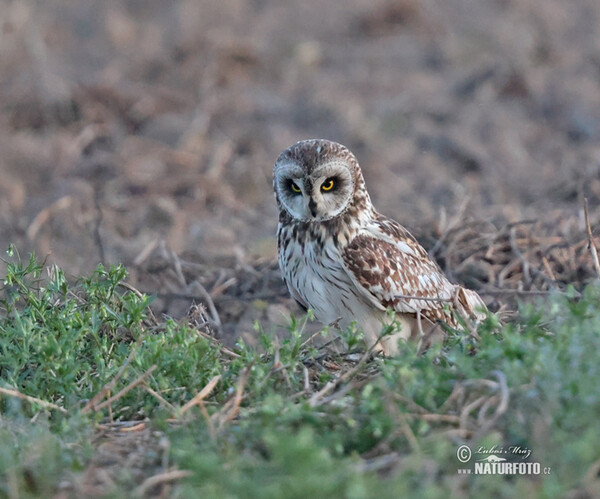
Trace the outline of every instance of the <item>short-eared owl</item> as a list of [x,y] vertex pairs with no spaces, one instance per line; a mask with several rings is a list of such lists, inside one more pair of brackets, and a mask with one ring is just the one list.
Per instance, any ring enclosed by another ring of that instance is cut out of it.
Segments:
[[279,212],[278,239],[278,258],[283,277],[292,296],[304,307],[313,309],[317,319],[326,324],[336,321],[343,327],[355,320],[364,333],[367,344],[374,345],[387,318],[386,309],[392,309],[401,328],[399,333],[386,337],[376,346],[390,356],[397,352],[399,339],[417,339],[422,335],[428,337],[440,329],[440,321],[457,328],[456,313],[478,319],[484,316],[485,305],[477,293],[450,283],[424,249],[404,227],[373,209],[357,159],[346,147],[330,141],[314,139],[298,142],[281,153],[274,166],[274,190]]

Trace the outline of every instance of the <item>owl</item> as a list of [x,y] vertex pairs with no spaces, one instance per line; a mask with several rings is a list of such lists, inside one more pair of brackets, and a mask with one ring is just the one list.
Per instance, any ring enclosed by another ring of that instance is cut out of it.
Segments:
[[[327,140],[313,139],[298,142],[282,152],[276,161],[273,172],[273,186],[279,213],[278,234],[278,259],[283,278],[292,297],[303,307],[312,309],[317,320],[325,324],[335,323],[342,328],[355,322],[362,331],[368,345],[388,355],[397,353],[401,340],[431,341],[434,337],[443,337],[446,326],[458,328],[457,316],[480,320],[486,316],[486,306],[477,293],[451,283],[412,235],[399,223],[378,213],[372,205],[357,159],[345,146]],[[382,327],[393,320],[399,325],[399,330],[392,335],[381,337]]]

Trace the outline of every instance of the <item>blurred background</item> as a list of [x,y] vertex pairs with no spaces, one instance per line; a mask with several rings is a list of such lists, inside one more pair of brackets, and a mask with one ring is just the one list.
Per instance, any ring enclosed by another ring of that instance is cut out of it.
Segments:
[[[550,217],[554,211],[579,213],[586,195],[594,215],[600,198],[600,4],[597,0],[308,0],[284,2],[273,0],[81,0],[0,1],[0,249],[16,243],[22,255],[31,250],[78,276],[100,263],[126,263],[139,281],[156,251],[175,261],[174,279],[189,285],[185,272],[214,272],[210,292],[217,295],[232,285],[231,276],[215,269],[242,268],[257,260],[272,270],[275,259],[276,210],[271,187],[271,168],[279,152],[301,138],[323,137],[346,144],[358,157],[376,208],[410,227],[422,241],[435,240],[453,220],[485,222],[497,227],[509,222]],[[247,272],[258,280],[256,265]],[[146,280],[144,291],[158,285]]]

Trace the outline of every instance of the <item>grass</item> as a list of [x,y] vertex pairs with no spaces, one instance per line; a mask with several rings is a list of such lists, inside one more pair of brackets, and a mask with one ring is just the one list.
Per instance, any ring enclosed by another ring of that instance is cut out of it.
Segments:
[[[458,335],[418,357],[414,345],[407,345],[396,358],[360,360],[362,354],[332,357],[308,343],[302,328],[311,317],[290,320],[290,337],[282,341],[257,327],[263,345],[260,352],[240,343],[232,354],[184,322],[154,320],[148,309],[152,299],[121,285],[128,275],[124,267],[99,268],[90,276],[70,285],[59,267],[45,267],[32,256],[23,264],[12,247],[5,263],[0,314],[0,497],[33,497],[57,494],[126,497],[164,492],[175,497],[440,497],[472,495],[507,497],[526,494],[537,497],[564,497],[570,494],[599,495],[600,389],[600,286],[593,284],[585,289],[581,298],[559,294],[521,308],[518,320],[500,329],[493,315],[478,329],[482,339],[475,345],[469,337]],[[473,461],[463,465],[457,460],[457,448],[464,443],[475,451],[513,446],[531,450],[529,461],[541,463],[541,476],[459,475],[459,468],[473,468]],[[356,331],[346,331],[343,337],[352,349],[361,345]],[[93,481],[91,471],[105,468],[104,481]]]

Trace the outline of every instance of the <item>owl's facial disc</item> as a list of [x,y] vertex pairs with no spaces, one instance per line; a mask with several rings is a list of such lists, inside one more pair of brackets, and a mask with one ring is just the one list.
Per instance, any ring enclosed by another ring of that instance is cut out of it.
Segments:
[[292,164],[279,165],[275,173],[275,186],[279,199],[288,213],[295,219],[307,222],[319,222],[329,220],[341,214],[349,204],[354,190],[354,181],[348,166],[342,162],[334,161],[322,165],[307,173],[298,165]]

